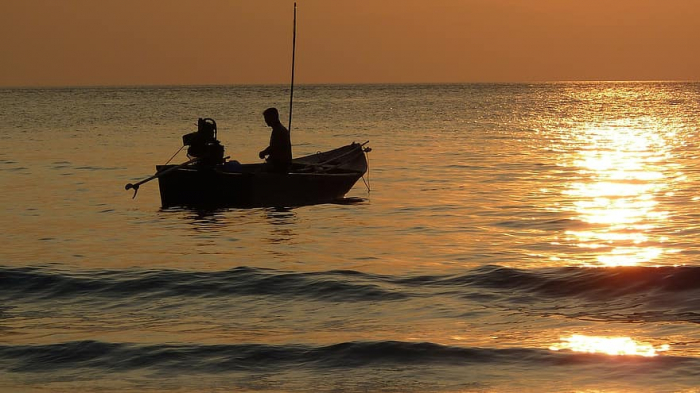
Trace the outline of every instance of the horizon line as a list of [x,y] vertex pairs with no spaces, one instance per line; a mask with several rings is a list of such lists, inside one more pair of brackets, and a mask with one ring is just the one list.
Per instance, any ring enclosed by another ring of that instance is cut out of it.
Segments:
[[[576,83],[700,83],[700,80],[676,80],[672,79],[666,80],[662,79],[656,80],[611,80],[581,79],[579,80],[551,80],[529,81],[509,81],[447,82],[333,82],[299,83],[295,84],[296,87],[301,86],[370,86],[393,85],[513,85],[559,84]],[[0,89],[6,90],[21,89],[69,89],[92,88],[163,88],[186,87],[206,87],[265,86],[289,86],[289,82],[285,83],[224,83],[216,84],[212,83],[190,84],[186,83],[180,84],[161,84],[157,83],[149,84],[108,84],[46,85],[10,85],[0,86]]]

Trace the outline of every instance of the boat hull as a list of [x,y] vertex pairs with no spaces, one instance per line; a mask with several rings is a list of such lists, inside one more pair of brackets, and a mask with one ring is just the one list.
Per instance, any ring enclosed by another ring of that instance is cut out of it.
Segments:
[[[239,165],[234,168],[218,167],[184,167],[173,170],[158,178],[162,207],[183,206],[224,207],[286,207],[326,203],[342,199],[367,170],[366,158],[360,144],[352,144],[341,148],[293,160],[292,171],[284,174],[267,172],[265,164],[255,164]],[[159,173],[174,166],[156,166]]]

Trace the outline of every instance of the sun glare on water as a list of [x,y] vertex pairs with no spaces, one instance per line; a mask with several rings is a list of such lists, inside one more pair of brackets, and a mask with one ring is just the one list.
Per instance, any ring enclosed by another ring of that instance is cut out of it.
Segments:
[[632,356],[653,357],[658,356],[660,352],[668,351],[671,347],[666,344],[656,347],[648,343],[636,341],[629,337],[609,337],[578,335],[573,335],[569,337],[562,337],[560,343],[550,346],[549,349],[553,351],[568,350],[575,352],[598,354],[603,354],[617,356]]
[[571,202],[571,209],[585,226],[567,231],[565,235],[595,256],[598,266],[631,266],[649,263],[672,251],[662,248],[663,238],[649,235],[667,218],[668,213],[659,209],[656,196],[662,193],[667,186],[661,163],[668,157],[663,139],[649,130],[641,131],[626,127],[586,130],[579,136],[582,147],[572,164],[579,169],[579,178],[571,183],[565,193]]

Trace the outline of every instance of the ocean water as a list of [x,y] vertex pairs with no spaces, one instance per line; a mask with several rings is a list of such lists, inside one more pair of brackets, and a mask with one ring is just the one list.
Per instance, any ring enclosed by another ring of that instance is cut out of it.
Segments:
[[[200,210],[161,207],[156,182],[144,184],[135,198],[123,185],[145,178],[180,149],[182,135],[193,131],[198,117],[214,117],[228,156],[242,162],[256,162],[270,135],[260,113],[276,105],[287,123],[288,86],[244,86],[0,89],[0,158],[2,245],[0,252],[0,392],[699,392],[700,384],[700,83],[592,83],[417,85],[296,86],[292,138],[295,157],[352,143],[369,141],[370,172],[349,193],[352,203],[283,208]],[[188,160],[182,151],[171,162]]]

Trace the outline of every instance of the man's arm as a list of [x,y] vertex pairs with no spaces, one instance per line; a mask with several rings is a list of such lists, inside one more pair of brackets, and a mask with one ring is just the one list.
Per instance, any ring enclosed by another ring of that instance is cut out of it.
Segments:
[[270,150],[271,146],[269,146],[258,154],[260,159],[264,159],[265,157],[266,156],[270,154]]

